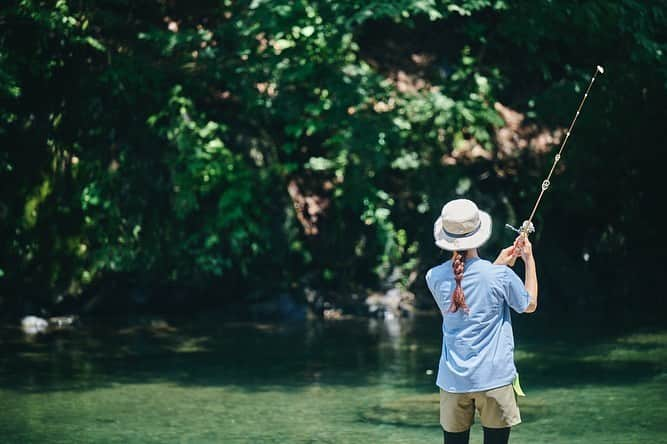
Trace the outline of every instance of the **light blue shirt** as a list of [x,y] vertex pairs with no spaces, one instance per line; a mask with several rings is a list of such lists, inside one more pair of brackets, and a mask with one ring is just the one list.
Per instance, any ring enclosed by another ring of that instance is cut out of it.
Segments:
[[442,350],[436,384],[445,391],[456,393],[462,393],[485,390],[510,384],[516,375],[513,353],[514,343],[510,307],[518,313],[523,313],[529,304],[530,297],[522,281],[513,270],[503,265],[495,265],[485,259],[471,258],[466,260],[462,283],[466,304],[470,308],[467,315],[461,307],[456,313],[450,313],[451,296],[456,284],[453,273],[451,260],[430,269],[426,275],[427,284],[443,316],[442,329],[443,333]]

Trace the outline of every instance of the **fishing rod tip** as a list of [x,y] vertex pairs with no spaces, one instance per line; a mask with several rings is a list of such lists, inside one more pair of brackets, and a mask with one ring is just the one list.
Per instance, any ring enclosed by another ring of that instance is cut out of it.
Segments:
[[601,65],[597,65],[597,71],[601,74],[605,73],[604,72],[604,68]]

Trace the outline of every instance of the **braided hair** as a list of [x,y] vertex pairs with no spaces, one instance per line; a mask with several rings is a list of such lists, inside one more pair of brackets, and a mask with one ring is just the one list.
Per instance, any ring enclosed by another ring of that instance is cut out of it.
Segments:
[[449,312],[455,313],[459,308],[463,309],[466,314],[470,311],[465,301],[464,293],[461,284],[463,276],[465,264],[465,255],[466,251],[459,252],[454,250],[452,258],[452,266],[456,283],[456,286],[453,292],[451,304],[449,308]]

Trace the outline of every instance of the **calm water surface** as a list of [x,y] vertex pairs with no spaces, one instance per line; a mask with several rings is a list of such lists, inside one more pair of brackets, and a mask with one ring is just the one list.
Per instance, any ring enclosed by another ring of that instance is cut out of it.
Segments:
[[[78,328],[29,338],[11,326],[1,330],[0,385],[0,443],[438,443],[442,440],[438,422],[438,397],[434,382],[440,350],[440,319],[436,314],[403,321],[352,320],[287,323],[223,323],[210,319],[145,319],[134,321],[84,321]],[[524,423],[514,428],[511,443],[667,443],[667,330],[627,331],[593,335],[585,329],[564,329],[545,334],[543,321],[523,320],[515,325],[517,363],[527,397],[519,399]],[[473,430],[472,443],[482,443],[478,424]]]

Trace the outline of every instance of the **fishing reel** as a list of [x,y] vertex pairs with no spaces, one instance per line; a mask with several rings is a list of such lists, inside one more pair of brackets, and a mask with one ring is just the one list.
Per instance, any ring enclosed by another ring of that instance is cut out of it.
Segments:
[[526,236],[535,232],[535,229],[533,224],[531,221],[525,220],[519,228],[517,228],[509,224],[505,224],[505,227],[520,234],[525,234]]
[[[521,253],[525,239],[530,234],[535,232],[534,226],[532,222],[526,219],[519,228],[517,228],[509,224],[505,224],[505,227],[510,229],[516,232],[521,236],[516,239],[513,246],[514,248],[513,253],[517,252]],[[514,256],[509,262],[508,264],[510,267],[514,266],[517,256]]]

